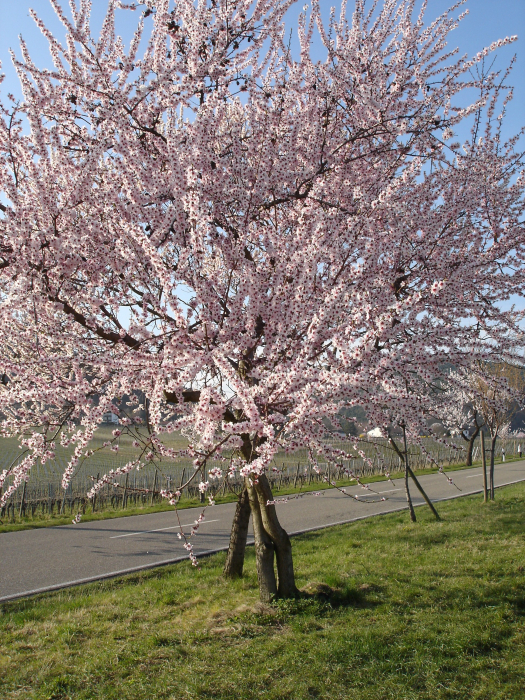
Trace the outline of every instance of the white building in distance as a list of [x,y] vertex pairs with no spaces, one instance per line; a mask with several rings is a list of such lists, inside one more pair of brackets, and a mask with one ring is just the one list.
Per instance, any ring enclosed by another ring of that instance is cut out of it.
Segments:
[[370,437],[383,437],[381,429],[378,427],[375,428],[367,432],[367,436]]
[[107,425],[107,424],[112,425],[119,425],[119,419],[117,415],[110,411],[103,413],[102,422],[102,424]]

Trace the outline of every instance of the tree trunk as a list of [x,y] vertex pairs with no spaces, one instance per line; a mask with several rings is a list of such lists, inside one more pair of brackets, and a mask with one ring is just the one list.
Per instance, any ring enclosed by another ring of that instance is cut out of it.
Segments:
[[497,434],[491,438],[491,445],[490,468],[490,500],[495,501],[494,488],[494,481],[495,451],[497,438]]
[[416,522],[416,517],[410,493],[409,488],[409,484],[408,480],[409,474],[408,449],[407,447],[406,432],[405,426],[403,425],[404,452],[405,470],[404,480],[406,496],[410,514],[410,518],[412,522]]
[[254,489],[257,496],[263,527],[273,543],[276,556],[278,579],[278,596],[284,598],[295,597],[298,593],[295,583],[291,540],[284,528],[280,525],[274,505],[268,505],[268,501],[274,500],[268,478],[263,473],[254,485]]
[[236,509],[232,525],[229,547],[223,573],[228,578],[236,578],[242,576],[250,514],[250,503],[247,488],[243,488],[238,500]]
[[274,559],[275,549],[271,538],[265,530],[258,496],[256,492],[254,484],[248,480],[247,488],[252,515],[252,521],[254,533],[257,572],[260,598],[262,602],[270,602],[276,598],[277,594],[277,585],[274,568]]
[[484,434],[482,430],[481,432],[480,438],[481,446],[482,467],[483,471],[483,485],[484,502],[485,504],[488,500],[487,474],[486,465],[486,456],[485,449]]
[[[248,495],[254,533],[257,571],[261,601],[266,602],[272,601],[277,595],[281,597],[294,597],[297,593],[294,574],[291,542],[288,535],[279,522],[274,504],[268,506],[268,502],[273,500],[273,496],[267,476],[263,474],[257,477],[245,478],[245,485]],[[257,456],[256,447],[256,442],[251,440],[248,434],[242,434],[243,443],[241,451],[247,463],[251,463]],[[238,571],[242,567],[239,563],[241,548],[241,539],[239,531],[238,542],[230,543],[230,549],[236,550],[238,554],[236,565]],[[274,556],[277,560],[278,586],[274,568]],[[232,539],[234,534],[235,524],[232,530]]]
[[408,474],[408,469],[405,463],[405,474],[404,478],[405,490],[408,506],[410,514],[410,518],[412,522],[416,522],[416,517],[411,497],[409,489]]
[[472,459],[474,444],[480,430],[479,426],[474,432],[472,436],[468,440],[467,453],[465,465],[468,466],[472,466]]
[[410,467],[407,462],[407,469],[410,476],[418,489],[437,520],[439,521],[440,517],[435,507],[426,493],[418,480]]

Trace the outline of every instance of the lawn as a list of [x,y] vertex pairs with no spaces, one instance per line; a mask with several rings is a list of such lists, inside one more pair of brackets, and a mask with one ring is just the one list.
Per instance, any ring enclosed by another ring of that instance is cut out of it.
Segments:
[[523,700],[525,684],[525,484],[497,489],[497,502],[483,506],[479,495],[441,503],[442,522],[435,522],[425,509],[418,509],[419,523],[411,524],[405,511],[293,538],[298,584],[304,592],[299,599],[264,607],[258,601],[253,550],[249,550],[245,578],[232,584],[221,579],[222,553],[201,561],[199,571],[184,564],[0,605],[0,696],[2,700],[167,699],[240,699],[413,700]]

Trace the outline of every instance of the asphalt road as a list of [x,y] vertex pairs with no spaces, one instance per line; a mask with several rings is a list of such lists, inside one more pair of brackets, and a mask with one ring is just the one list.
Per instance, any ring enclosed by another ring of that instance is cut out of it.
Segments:
[[[156,514],[125,517],[110,520],[0,534],[0,602],[21,597],[176,562],[186,558],[187,554],[177,536],[178,526],[175,513],[171,511]],[[358,487],[350,487],[346,490],[364,501],[358,502],[333,489],[277,504],[279,519],[290,535],[405,509],[406,503],[402,480],[397,478],[394,485],[386,481],[370,485],[380,496]],[[206,517],[193,541],[196,555],[202,555],[227,548],[235,503],[206,508]],[[482,488],[482,473],[480,468],[448,472],[457,487],[449,484],[442,474],[429,474],[419,478],[429,496],[434,502],[479,492]],[[525,461],[496,465],[495,484],[500,486],[525,480]],[[178,511],[184,530],[188,533],[201,508]],[[415,505],[423,505],[423,500],[412,483],[411,491]],[[374,499],[375,503],[366,503],[366,499]]]

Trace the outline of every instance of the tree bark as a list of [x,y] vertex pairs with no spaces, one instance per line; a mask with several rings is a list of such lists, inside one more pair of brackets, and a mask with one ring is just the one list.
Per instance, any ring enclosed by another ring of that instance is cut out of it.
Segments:
[[[288,535],[279,522],[274,504],[268,506],[268,502],[273,500],[273,496],[269,482],[265,474],[256,477],[245,479],[245,488],[247,489],[254,533],[256,560],[261,601],[268,602],[272,600],[278,595],[282,597],[294,597],[297,593],[294,574],[291,542]],[[247,463],[252,462],[257,456],[256,445],[247,434],[242,434],[243,443],[241,451]],[[278,585],[274,569],[274,557],[277,561]],[[239,552],[241,544],[235,545]],[[240,567],[237,560],[236,568]]]
[[264,529],[271,539],[275,548],[278,578],[278,596],[284,598],[295,597],[298,592],[295,583],[291,540],[284,528],[280,525],[274,505],[268,505],[268,501],[273,501],[273,496],[270,484],[265,474],[259,476],[254,488],[257,498]]
[[484,436],[483,430],[481,433],[480,437],[481,447],[482,466],[483,472],[483,485],[484,503],[488,502],[488,492],[487,479],[486,458]]
[[435,507],[426,493],[418,480],[410,467],[407,462],[408,472],[415,484],[418,489],[437,520],[439,521],[440,517]]
[[497,434],[491,438],[491,445],[490,468],[489,478],[490,480],[490,500],[495,501],[494,486],[494,478],[495,456],[495,450],[497,438]]
[[408,476],[408,471],[406,463],[405,465],[405,473],[404,478],[405,492],[407,500],[409,510],[410,514],[410,518],[412,522],[416,522],[416,517],[411,497],[409,489]]
[[229,547],[223,573],[226,578],[236,578],[242,576],[250,514],[250,503],[247,488],[244,487],[239,497],[232,525]]
[[406,497],[410,514],[410,518],[412,522],[416,522],[416,517],[410,493],[408,480],[409,474],[408,451],[407,447],[406,432],[404,425],[403,426],[404,452],[405,470],[404,480]]
[[277,583],[274,568],[274,560],[275,548],[271,538],[265,530],[259,501],[254,484],[248,480],[247,488],[252,515],[252,521],[254,533],[257,572],[260,598],[262,602],[270,602],[277,597]]
[[472,435],[468,438],[462,437],[468,442],[467,448],[467,452],[465,466],[472,466],[472,459],[474,444],[477,437],[480,431],[480,427],[477,427]]

